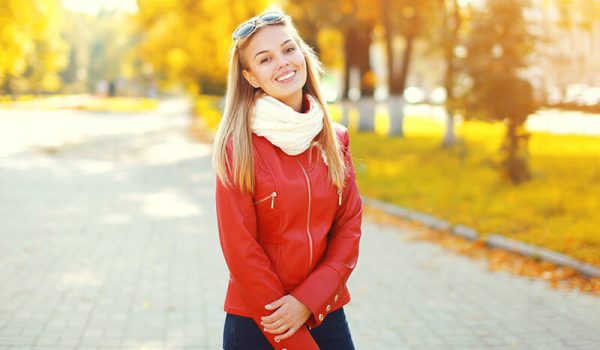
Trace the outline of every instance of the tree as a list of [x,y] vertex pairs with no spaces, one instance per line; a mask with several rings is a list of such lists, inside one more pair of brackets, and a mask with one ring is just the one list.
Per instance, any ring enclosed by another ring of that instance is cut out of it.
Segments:
[[454,124],[456,97],[454,92],[455,84],[455,77],[458,69],[457,65],[458,63],[454,53],[459,41],[460,28],[462,23],[461,10],[457,0],[439,0],[439,5],[442,15],[442,42],[446,67],[443,84],[446,92],[446,97],[445,106],[447,118],[446,130],[444,138],[442,142],[442,147],[450,147],[456,143],[456,139],[454,131]]
[[[425,0],[380,0],[379,4],[380,8],[381,18],[385,33],[385,41],[387,60],[389,99],[388,103],[391,127],[391,134],[398,136],[403,136],[403,109],[404,103],[403,96],[409,71],[413,53],[414,44],[417,39],[429,35],[431,28],[435,27],[434,23],[436,14],[439,13],[439,1]],[[398,35],[402,37],[405,43],[401,58],[397,57],[394,47],[394,40]]]
[[[349,108],[350,75],[353,68],[359,72],[361,101],[359,102],[360,116],[359,130],[373,130],[375,109],[373,98],[375,85],[375,76],[371,68],[370,49],[372,42],[371,34],[379,16],[379,8],[372,5],[371,1],[361,0],[325,1],[309,0],[298,2],[289,2],[286,7],[286,11],[293,17],[305,39],[309,42],[318,35],[311,30],[320,31],[334,29],[340,33],[343,39],[342,47],[344,59],[344,68],[342,88],[342,97],[344,109],[344,119],[347,120]],[[331,48],[321,47],[323,53]],[[312,16],[305,16],[308,12]],[[309,31],[301,31],[309,28]]]
[[232,31],[243,21],[263,11],[267,6],[267,0],[252,1],[232,0],[226,2],[215,0],[198,1],[194,0],[138,0],[139,11],[136,17],[136,23],[140,41],[135,51],[136,57],[159,76],[164,86],[182,83],[187,90],[196,93],[224,94],[227,72],[227,55],[231,40]]
[[0,46],[2,50],[0,57],[0,89],[1,93],[14,95],[25,92],[45,92],[57,91],[62,84],[58,73],[66,66],[68,58],[68,47],[66,43],[61,37],[61,26],[62,8],[57,0],[2,0],[0,4]]
[[520,70],[526,67],[526,60],[534,45],[535,39],[528,31],[523,15],[524,0],[488,0],[483,10],[476,12],[466,42],[468,54],[465,61],[465,68],[472,81],[472,86],[466,96],[467,117],[506,122],[507,126],[502,148],[503,156],[503,173],[514,183],[519,183],[530,179],[527,154],[528,133],[524,129],[523,125],[528,115],[534,112],[536,108],[533,102],[533,90],[531,84],[520,76]]

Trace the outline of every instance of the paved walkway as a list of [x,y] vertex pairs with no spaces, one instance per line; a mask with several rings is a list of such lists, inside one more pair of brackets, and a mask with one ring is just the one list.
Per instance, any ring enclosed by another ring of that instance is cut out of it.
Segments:
[[[176,349],[220,349],[224,313],[222,309],[227,273],[218,243],[213,199],[214,177],[209,160],[210,148],[189,139],[184,133],[188,120],[183,114],[124,115],[77,112],[11,111],[0,111],[0,211],[0,349],[129,349],[133,350]],[[503,273],[488,273],[483,263],[454,255],[431,243],[408,240],[409,234],[365,220],[359,265],[349,282],[353,300],[346,308],[357,349],[599,349],[600,339],[600,299],[574,292],[554,291],[545,283]],[[26,134],[48,135],[38,139]]]

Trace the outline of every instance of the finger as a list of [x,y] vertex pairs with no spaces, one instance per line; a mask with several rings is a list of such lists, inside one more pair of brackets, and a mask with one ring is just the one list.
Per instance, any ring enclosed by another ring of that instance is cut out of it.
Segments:
[[296,328],[291,328],[285,333],[281,335],[276,337],[277,339],[282,340],[286,339],[290,337],[297,331],[298,327],[294,327]]
[[265,328],[264,331],[268,333],[276,334],[280,334],[285,332],[285,331],[289,329],[289,327],[285,325],[281,325],[281,326],[275,329]]
[[274,329],[286,323],[285,322],[283,319],[279,319],[272,322],[261,322],[261,325],[265,328],[269,328]]
[[264,322],[271,323],[281,318],[283,313],[283,311],[282,309],[278,309],[278,310],[274,312],[270,315],[261,317],[261,320]]
[[284,304],[285,300],[285,296],[273,302],[266,305],[265,308],[271,310],[275,309]]

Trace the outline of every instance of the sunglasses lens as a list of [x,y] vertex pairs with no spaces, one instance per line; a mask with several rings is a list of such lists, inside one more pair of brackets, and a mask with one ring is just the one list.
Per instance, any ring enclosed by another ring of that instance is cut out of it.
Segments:
[[239,39],[244,37],[248,35],[253,31],[255,27],[255,23],[246,23],[238,28],[233,34],[233,35],[235,39]]
[[263,22],[268,23],[273,23],[282,19],[282,14],[278,13],[268,13],[266,14],[265,14],[260,18]]

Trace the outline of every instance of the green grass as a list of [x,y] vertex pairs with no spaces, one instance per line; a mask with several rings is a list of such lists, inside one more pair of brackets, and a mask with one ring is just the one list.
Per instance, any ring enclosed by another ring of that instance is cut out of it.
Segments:
[[63,109],[65,108],[98,112],[142,112],[154,110],[158,104],[158,100],[156,99],[133,97],[97,97],[89,95],[72,96],[66,95],[60,95],[43,95],[39,96],[31,95],[19,95],[15,101],[9,96],[0,96],[0,105],[10,106],[16,102],[20,108],[26,108]]
[[100,98],[91,100],[76,107],[77,109],[90,111],[105,112],[141,112],[150,111],[156,109],[158,104],[158,100],[147,98],[123,97],[112,97],[108,98]]
[[437,216],[453,223],[466,225],[474,228],[483,234],[496,233],[518,240],[542,246],[600,266],[600,185],[600,138],[533,133],[530,140],[530,165],[533,175],[533,180],[516,187],[500,177],[498,149],[503,132],[502,125],[477,122],[466,122],[457,131],[465,140],[465,145],[446,150],[439,147],[441,135],[429,136],[410,135],[409,129],[419,130],[421,121],[409,116],[406,120],[407,138],[391,139],[372,133],[351,133],[351,147],[356,162],[358,183],[363,194]]

